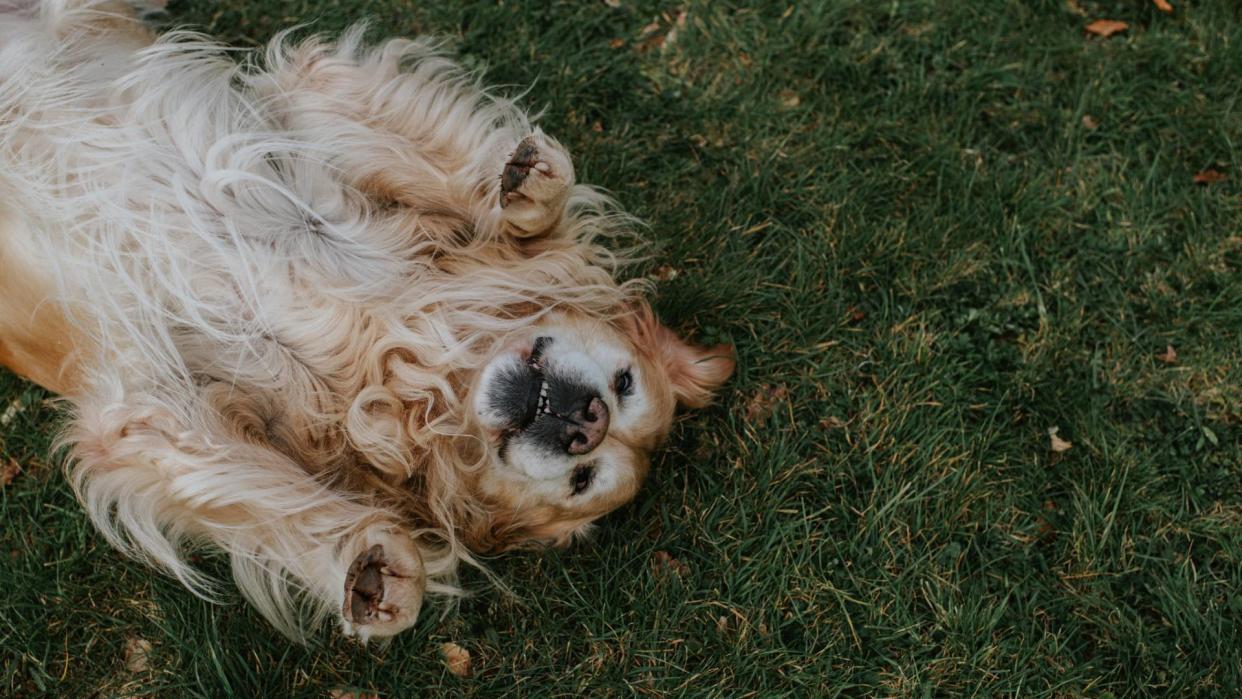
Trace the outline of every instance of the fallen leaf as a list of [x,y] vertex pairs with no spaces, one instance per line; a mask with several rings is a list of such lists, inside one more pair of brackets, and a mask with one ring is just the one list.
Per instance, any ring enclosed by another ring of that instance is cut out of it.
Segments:
[[788,390],[782,385],[772,386],[765,383],[748,401],[746,407],[746,417],[749,423],[762,424],[770,417],[778,403],[787,396]]
[[677,9],[672,16],[666,13],[662,15],[663,19],[671,24],[667,32],[660,33],[662,25],[659,19],[644,26],[640,31],[638,35],[641,40],[635,47],[639,52],[646,52],[652,49],[665,49],[676,41],[680,29],[684,27],[686,22],[686,12]]
[[666,551],[661,550],[654,553],[651,562],[655,574],[661,577],[671,572],[680,578],[689,574],[690,570],[688,565],[672,556]]
[[20,466],[17,462],[10,459],[0,465],[0,487],[8,486],[12,482],[22,470]]
[[1174,9],[1172,5],[1166,0],[1152,0],[1158,10],[1167,13],[1173,13]]
[[1129,25],[1123,21],[1101,19],[1089,23],[1085,28],[1088,33],[1107,38],[1124,31],[1128,29]]
[[1208,168],[1195,174],[1193,178],[1193,183],[1201,185],[1209,185],[1222,182],[1227,179],[1227,175],[1212,168]]
[[779,98],[782,105],[786,108],[792,109],[800,105],[801,101],[800,96],[794,91],[790,89],[782,89],[779,94]]
[[593,122],[592,127],[592,131],[598,133],[603,131],[604,129],[602,122],[597,120],[598,121]]
[[442,644],[440,649],[446,666],[450,674],[459,677],[465,677],[469,676],[471,668],[471,657],[469,651],[456,643],[451,642],[447,642]]
[[657,34],[638,43],[636,47],[639,52],[646,52],[652,49],[658,49],[664,46],[666,37],[663,35]]
[[866,316],[865,311],[852,306],[847,309],[847,315],[851,323],[858,323],[865,319]]
[[1171,365],[1177,363],[1178,357],[1177,353],[1172,345],[1167,345],[1164,353],[1157,355],[1157,359],[1167,364]]
[[1081,120],[1082,125],[1089,130],[1095,130],[1099,127],[1099,123],[1095,118],[1090,115],[1084,115]]
[[334,689],[329,691],[329,695],[330,699],[378,699],[378,693],[349,689]]
[[657,281],[670,281],[676,279],[680,273],[676,268],[668,265],[662,265],[656,269],[653,276]]
[[1083,17],[1087,16],[1086,11],[1082,9],[1077,0],[1066,0],[1066,8],[1072,13]]
[[679,30],[685,26],[686,18],[686,13],[682,10],[677,10],[674,15],[673,21],[674,27],[666,34],[665,46],[672,45],[677,39],[679,34]]
[[604,4],[611,8],[618,8],[622,5],[621,0],[604,0]]
[[127,670],[131,673],[137,674],[147,670],[149,657],[153,645],[143,638],[134,637],[126,640],[124,647],[124,663]]
[[1036,519],[1036,528],[1040,538],[1043,539],[1047,539],[1051,535],[1055,533],[1055,529],[1051,523],[1045,518],[1039,515]]
[[618,49],[623,47],[626,43],[624,39],[619,38],[615,38],[611,40],[610,39],[609,44],[610,48],[614,49]]
[[1055,426],[1048,429],[1048,435],[1050,439],[1050,448],[1055,453],[1062,453],[1072,448],[1073,443],[1060,439],[1057,435],[1060,428]]

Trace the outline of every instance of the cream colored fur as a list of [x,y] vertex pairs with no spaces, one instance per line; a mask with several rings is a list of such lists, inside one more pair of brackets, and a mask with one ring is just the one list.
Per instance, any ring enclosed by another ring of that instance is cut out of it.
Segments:
[[[334,42],[277,37],[262,54],[231,49],[183,31],[155,39],[116,4],[50,0],[0,7],[0,200],[6,216],[0,247],[19,241],[76,336],[75,379],[65,389],[73,420],[65,435],[71,481],[95,524],[115,546],[170,573],[200,594],[212,597],[213,585],[185,561],[186,546],[205,542],[229,553],[238,586],[268,619],[295,638],[326,615],[362,636],[386,636],[412,624],[424,593],[455,595],[458,563],[471,560],[464,531],[499,526],[473,483],[491,453],[473,424],[465,393],[502,341],[555,311],[616,326],[641,297],[641,286],[613,281],[631,222],[600,192],[574,183],[573,164],[560,145],[537,129],[514,103],[489,94],[429,41],[392,40],[369,48],[356,28]],[[387,553],[393,608],[362,628],[340,617],[351,561],[378,543]],[[529,136],[556,176],[532,180],[516,203],[501,208],[498,185],[507,156]]]

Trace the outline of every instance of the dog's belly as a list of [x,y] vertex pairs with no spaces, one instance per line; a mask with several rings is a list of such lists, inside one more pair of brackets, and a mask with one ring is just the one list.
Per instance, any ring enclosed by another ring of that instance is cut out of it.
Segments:
[[74,358],[83,344],[55,297],[55,284],[48,261],[41,259],[31,239],[32,232],[23,218],[0,203],[0,364],[50,390],[60,393],[70,392],[74,386],[76,368]]

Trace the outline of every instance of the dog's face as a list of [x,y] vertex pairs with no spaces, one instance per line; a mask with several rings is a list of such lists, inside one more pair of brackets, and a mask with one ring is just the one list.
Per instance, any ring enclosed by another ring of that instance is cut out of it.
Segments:
[[700,348],[685,344],[644,310],[616,325],[568,314],[553,314],[505,344],[475,381],[470,400],[482,435],[489,446],[488,462],[475,485],[484,499],[494,504],[495,517],[480,548],[506,548],[530,541],[564,543],[591,521],[631,500],[646,476],[650,453],[670,431],[676,405],[702,406],[733,371],[731,347]]

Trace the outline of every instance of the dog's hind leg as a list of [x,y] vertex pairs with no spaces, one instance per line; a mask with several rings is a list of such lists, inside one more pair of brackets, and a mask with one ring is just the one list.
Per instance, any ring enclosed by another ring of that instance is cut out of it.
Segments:
[[209,583],[181,557],[182,543],[204,542],[216,545],[230,556],[234,575],[243,593],[277,627],[296,639],[305,636],[308,609],[312,620],[333,615],[349,630],[364,637],[391,635],[414,624],[428,579],[420,547],[389,511],[326,486],[281,453],[231,435],[205,415],[187,421],[185,411],[170,409],[151,398],[120,401],[76,400],[77,414],[66,440],[72,445],[71,480],[92,519],[111,542],[129,554],[167,570],[202,595]]
[[391,40],[374,49],[363,49],[360,31],[349,31],[335,46],[314,41],[287,47],[278,39],[268,53],[270,72],[255,78],[256,88],[265,93],[278,112],[277,123],[314,142],[316,152],[327,152],[347,181],[372,197],[425,212],[451,215],[482,233],[530,237],[568,232],[563,223],[572,198],[593,199],[590,188],[576,187],[573,163],[564,146],[530,125],[527,115],[512,102],[486,94],[470,74],[437,53],[435,46],[425,41]]

